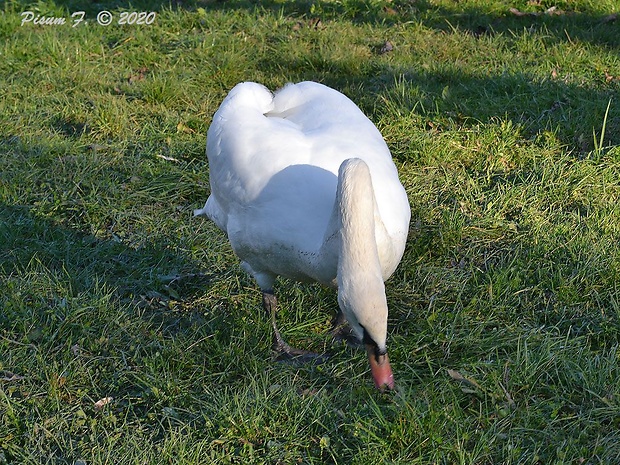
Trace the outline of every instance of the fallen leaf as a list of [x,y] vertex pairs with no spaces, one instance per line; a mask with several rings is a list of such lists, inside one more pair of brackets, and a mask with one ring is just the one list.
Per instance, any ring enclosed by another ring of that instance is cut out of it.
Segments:
[[556,6],[553,6],[544,11],[546,15],[564,15],[565,13],[565,11],[557,8]]
[[63,374],[57,375],[59,374],[53,374],[52,383],[56,385],[56,387],[61,387],[65,385],[67,381],[67,377]]
[[520,17],[531,15],[531,13],[522,12],[516,8],[512,7],[509,10],[511,14]]
[[393,51],[394,48],[390,41],[386,40],[382,46],[378,48],[378,53],[380,54],[384,54]]
[[393,16],[398,14],[397,10],[393,8],[386,6],[385,6],[383,10],[387,15],[391,15]]
[[94,406],[96,410],[100,410],[106,405],[107,405],[113,401],[113,397],[105,397],[101,399],[94,403]]
[[319,392],[318,389],[314,388],[308,388],[306,389],[305,389],[299,393],[302,397],[310,397],[314,396]]
[[464,393],[476,393],[483,390],[481,386],[474,380],[465,377],[457,371],[449,369],[447,371],[449,375],[453,380],[458,382],[467,387],[461,388]]
[[513,409],[516,407],[516,403],[510,394],[504,387],[500,382],[500,387],[501,387],[504,393],[506,401],[506,405],[511,409]]
[[167,161],[178,162],[179,162],[179,160],[175,158],[166,156],[165,155],[157,154],[156,155],[157,157]]
[[24,377],[13,373],[8,371],[1,371],[0,374],[0,381],[5,382],[11,382],[20,380],[24,379]]
[[195,131],[191,128],[186,125],[182,122],[179,122],[177,126],[177,132],[180,132],[188,134],[193,134]]
[[310,25],[316,30],[323,29],[323,24],[320,18],[315,18],[310,20]]
[[135,82],[141,81],[145,79],[146,74],[149,72],[148,68],[144,67],[142,67],[136,71],[136,73],[129,76],[128,81],[131,84]]
[[428,130],[437,131],[441,131],[441,127],[439,124],[432,121],[427,121],[426,124],[426,129]]

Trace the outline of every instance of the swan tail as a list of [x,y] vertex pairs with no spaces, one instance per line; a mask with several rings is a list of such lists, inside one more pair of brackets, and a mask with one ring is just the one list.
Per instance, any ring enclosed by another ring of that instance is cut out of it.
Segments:
[[205,206],[202,208],[193,210],[193,216],[208,216],[206,210],[206,203]]
[[205,216],[212,220],[222,231],[227,232],[227,215],[223,211],[216,199],[211,195],[207,200],[203,208],[194,210],[194,216]]

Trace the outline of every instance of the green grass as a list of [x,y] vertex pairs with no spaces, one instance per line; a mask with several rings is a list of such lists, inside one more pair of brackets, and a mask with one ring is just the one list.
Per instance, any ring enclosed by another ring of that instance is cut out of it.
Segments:
[[[256,2],[193,0],[92,3],[0,1],[0,464],[311,463],[358,464],[616,464],[620,459],[620,23],[617,1],[589,0],[546,2],[486,0]],[[208,167],[204,153],[206,131],[221,99],[240,80],[257,80],[272,88],[303,79],[318,80],[345,92],[375,121],[389,144],[411,201],[412,221],[408,245],[402,264],[388,283],[390,353],[398,385],[397,393],[381,394],[373,389],[363,352],[332,345],[325,333],[337,304],[333,291],[281,281],[277,290],[283,307],[278,323],[293,344],[332,354],[324,365],[293,367],[271,361],[269,328],[255,283],[241,271],[225,237],[208,221],[191,217],[208,196]],[[157,12],[154,25],[97,27],[94,18],[100,10]],[[89,24],[77,27],[20,25],[22,11],[58,17],[85,10]],[[95,403],[110,396],[113,400],[99,409]],[[378,53],[387,40],[394,50]]]

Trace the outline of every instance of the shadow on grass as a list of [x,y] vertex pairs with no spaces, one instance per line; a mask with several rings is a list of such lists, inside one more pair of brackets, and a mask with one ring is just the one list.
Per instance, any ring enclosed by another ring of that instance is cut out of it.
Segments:
[[36,300],[49,300],[50,308],[62,301],[86,294],[109,293],[120,306],[142,314],[148,320],[161,327],[164,333],[172,335],[192,323],[192,315],[185,312],[183,303],[205,293],[213,281],[218,279],[218,273],[200,272],[200,266],[184,255],[172,249],[152,243],[134,247],[124,244],[121,239],[103,240],[92,235],[69,229],[32,213],[29,207],[0,204],[0,272],[7,278],[5,285],[15,287],[14,291],[20,293],[33,293],[25,301],[32,301],[36,308],[42,303]]
[[[406,115],[405,120],[416,114],[415,121],[430,131],[456,130],[500,120],[510,120],[527,138],[535,138],[545,133],[550,134],[578,156],[583,156],[595,149],[595,137],[599,140],[605,124],[604,146],[608,148],[620,145],[620,108],[613,97],[619,85],[612,83],[606,91],[566,83],[559,79],[542,79],[523,73],[493,75],[483,70],[478,74],[465,74],[455,66],[433,71],[425,71],[402,66],[382,66],[370,65],[359,75],[348,74],[346,64],[323,60],[317,55],[310,64],[294,62],[283,63],[280,57],[278,65],[288,70],[291,81],[316,80],[344,92],[368,115],[376,122],[384,115],[389,118]],[[265,67],[275,66],[274,58],[267,58]],[[399,149],[392,146],[394,156],[400,158]],[[612,102],[606,119],[606,108]]]
[[[69,229],[37,214],[29,207],[0,203],[0,378],[0,392],[4,395],[0,411],[9,406],[10,416],[0,415],[0,428],[12,441],[0,444],[0,456],[10,463],[24,463],[19,458],[28,454],[57,463],[77,463],[75,456],[88,450],[77,443],[84,433],[83,424],[71,421],[77,408],[80,418],[91,418],[104,431],[149,431],[148,441],[163,441],[173,426],[158,417],[171,411],[175,420],[202,432],[213,402],[208,399],[203,404],[196,400],[196,392],[203,393],[202,383],[231,383],[250,370],[243,364],[259,362],[241,360],[230,348],[236,349],[234,320],[217,300],[203,300],[197,305],[192,302],[185,307],[182,301],[207,291],[212,283],[223,278],[214,273],[195,273],[199,266],[176,249],[151,243],[136,247]],[[47,425],[54,433],[33,443],[31,438],[38,437],[36,424],[51,418]],[[193,274],[170,276],[171,271],[190,269]],[[107,434],[97,435],[96,443],[106,444]],[[109,402],[113,402],[103,410],[95,402]],[[67,422],[60,418],[59,411],[67,412]]]

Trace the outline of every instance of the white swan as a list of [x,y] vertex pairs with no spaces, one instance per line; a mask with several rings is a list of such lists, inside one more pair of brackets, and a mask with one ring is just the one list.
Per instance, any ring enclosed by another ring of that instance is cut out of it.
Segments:
[[337,288],[339,306],[355,335],[366,344],[373,377],[377,388],[393,388],[394,382],[386,351],[387,321],[388,312],[384,282],[395,270],[404,252],[410,217],[409,203],[387,146],[378,130],[350,99],[330,88],[314,82],[291,83],[274,94],[260,84],[245,82],[237,85],[224,100],[214,117],[207,136],[207,153],[209,164],[211,193],[203,209],[195,210],[196,215],[204,214],[214,221],[227,235],[244,268],[255,278],[263,293],[263,306],[271,313],[277,349],[295,356],[301,352],[290,348],[281,338],[275,323],[276,300],[272,290],[277,275],[301,281],[315,281]]

